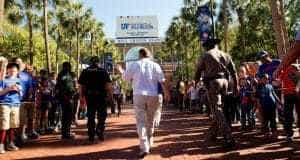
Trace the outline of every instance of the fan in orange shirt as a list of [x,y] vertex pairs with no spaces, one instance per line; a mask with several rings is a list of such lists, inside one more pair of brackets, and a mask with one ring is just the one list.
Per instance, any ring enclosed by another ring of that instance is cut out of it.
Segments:
[[300,128],[300,103],[298,94],[296,90],[297,82],[297,77],[299,76],[299,72],[298,72],[296,67],[291,65],[288,67],[280,73],[278,78],[282,81],[282,89],[284,97],[284,118],[285,120],[284,125],[284,129],[286,133],[286,140],[290,142],[291,141],[293,140],[293,135],[294,111],[294,106],[295,106],[297,113],[297,121],[298,119],[297,127]]

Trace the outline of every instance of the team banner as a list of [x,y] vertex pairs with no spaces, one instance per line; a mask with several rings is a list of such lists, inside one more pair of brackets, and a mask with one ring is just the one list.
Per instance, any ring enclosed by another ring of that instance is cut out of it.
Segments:
[[206,5],[198,7],[198,9],[196,13],[197,21],[198,22],[197,29],[199,33],[200,39],[202,43],[206,42],[211,36],[212,32],[212,26],[211,13],[209,8],[208,5]]
[[116,38],[155,38],[159,37],[158,28],[158,18],[155,16],[121,16],[117,18]]

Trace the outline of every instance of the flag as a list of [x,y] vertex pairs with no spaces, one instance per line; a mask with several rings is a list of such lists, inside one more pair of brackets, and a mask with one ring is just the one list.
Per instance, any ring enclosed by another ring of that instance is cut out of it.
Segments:
[[198,25],[197,24],[197,29],[199,33],[200,39],[202,43],[202,44],[208,40],[210,38],[212,38],[212,32],[211,34],[212,28],[212,26],[211,13],[209,8],[208,5],[206,5],[198,7],[196,14]]

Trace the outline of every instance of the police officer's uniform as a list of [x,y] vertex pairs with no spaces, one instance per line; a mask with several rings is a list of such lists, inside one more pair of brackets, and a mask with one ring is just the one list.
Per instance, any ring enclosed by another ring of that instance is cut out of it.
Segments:
[[209,130],[209,134],[210,138],[216,138],[218,131],[222,133],[225,139],[226,144],[234,143],[230,127],[225,118],[223,111],[223,105],[224,97],[227,93],[228,87],[228,78],[230,74],[233,77],[237,78],[235,66],[230,56],[227,54],[221,51],[216,47],[214,47],[218,42],[213,39],[206,43],[211,46],[207,52],[203,55],[199,61],[195,79],[198,81],[203,74],[203,80],[208,90],[208,99],[211,112],[211,116],[213,124]]
[[[88,122],[87,127],[88,125],[88,130],[89,140],[93,142],[95,134],[97,134],[98,138],[102,140],[103,140],[103,135],[105,127],[105,123],[107,116],[107,112],[106,97],[108,93],[107,92],[106,87],[107,83],[111,83],[112,81],[108,72],[102,68],[101,68],[96,64],[99,62],[94,56],[94,60],[92,60],[92,65],[83,71],[80,76],[79,80],[79,84],[85,88],[83,93],[85,96],[87,104],[87,110]],[[97,115],[98,123],[96,127],[95,118],[97,112]]]

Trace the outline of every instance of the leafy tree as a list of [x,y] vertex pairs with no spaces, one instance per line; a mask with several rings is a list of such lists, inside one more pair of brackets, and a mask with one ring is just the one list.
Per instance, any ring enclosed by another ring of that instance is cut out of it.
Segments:
[[289,43],[286,26],[285,23],[284,14],[284,5],[282,0],[269,0],[272,16],[273,27],[277,45],[277,51],[280,56],[283,56],[287,51],[289,47]]
[[86,25],[91,18],[92,16],[92,11],[89,7],[89,9],[84,8],[83,4],[78,2],[73,2],[75,3],[70,3],[60,10],[62,16],[60,20],[64,27],[67,31],[73,38],[74,34],[76,38],[76,61],[77,63],[76,68],[76,72],[78,76],[79,74],[79,64],[81,59],[80,58],[80,39],[85,36],[88,32],[89,30],[88,25]]
[[28,46],[28,51],[29,59],[31,66],[34,62],[33,61],[34,53],[33,30],[37,28],[38,28],[40,21],[38,15],[38,11],[40,11],[41,7],[39,4],[38,0],[20,0],[22,1],[17,1],[14,3],[13,4],[11,3],[10,7],[7,12],[8,17],[7,15],[9,21],[14,24],[21,24],[22,22],[26,22],[26,27],[27,25],[29,33]]

